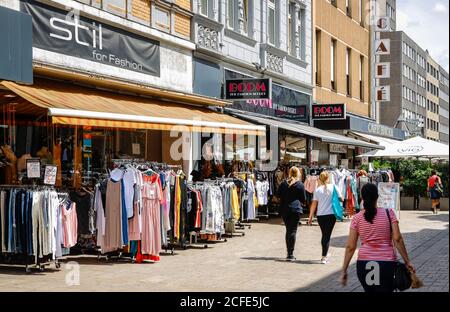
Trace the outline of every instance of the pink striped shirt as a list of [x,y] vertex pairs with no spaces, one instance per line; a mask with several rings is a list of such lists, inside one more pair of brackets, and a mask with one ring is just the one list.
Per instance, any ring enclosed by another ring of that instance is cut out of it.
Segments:
[[[387,215],[385,209],[378,209],[372,224],[366,221],[364,217],[364,211],[362,211],[353,217],[351,228],[357,231],[362,242],[359,251],[358,260],[367,261],[395,261],[397,260],[393,245],[389,220]],[[393,210],[389,210],[392,224],[398,221]]]

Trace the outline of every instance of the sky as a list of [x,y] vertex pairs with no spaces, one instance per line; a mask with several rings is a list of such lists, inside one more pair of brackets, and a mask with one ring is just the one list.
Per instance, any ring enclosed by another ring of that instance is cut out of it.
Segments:
[[449,0],[397,0],[397,30],[401,30],[406,33],[421,46],[424,50],[428,49],[433,59],[449,72]]

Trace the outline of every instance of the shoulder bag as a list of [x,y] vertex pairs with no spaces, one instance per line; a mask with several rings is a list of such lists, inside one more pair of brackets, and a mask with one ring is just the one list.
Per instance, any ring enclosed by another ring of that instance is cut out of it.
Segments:
[[[393,286],[394,284],[394,289],[400,291],[404,291],[411,288],[412,282],[411,274],[405,264],[399,261],[396,261],[393,279],[394,279]],[[392,226],[390,214],[388,209],[386,209],[386,213],[388,217],[390,227],[391,235],[391,239],[393,238],[392,235],[393,231],[392,230]],[[394,251],[395,249],[395,243],[394,245]]]
[[343,216],[343,207],[339,197],[339,194],[336,186],[333,187],[332,202],[332,206],[333,212],[335,216],[338,221],[343,221],[344,217]]

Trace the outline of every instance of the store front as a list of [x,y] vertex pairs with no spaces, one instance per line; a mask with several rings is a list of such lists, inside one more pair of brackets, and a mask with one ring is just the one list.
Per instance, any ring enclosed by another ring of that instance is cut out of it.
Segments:
[[[18,216],[23,206],[30,213],[42,214],[28,218],[37,228],[20,227],[7,235],[0,230],[0,263],[14,263],[41,266],[61,257],[86,252],[110,256],[124,255],[131,261],[158,261],[163,248],[187,247],[193,234],[199,241],[219,240],[226,234],[224,214],[229,222],[240,220],[239,211],[231,212],[231,205],[218,205],[223,201],[204,198],[206,206],[202,206],[203,199],[197,186],[190,182],[196,156],[204,147],[195,139],[199,137],[256,137],[265,135],[265,128],[219,112],[228,102],[192,94],[192,51],[196,47],[190,41],[162,34],[151,28],[140,25],[131,31],[132,22],[92,7],[78,16],[67,8],[57,8],[35,1],[20,1],[20,10],[32,16],[33,30],[33,84],[25,85],[10,81],[0,81],[1,126],[0,131],[0,225],[3,230],[14,222],[4,216]],[[40,219],[50,214],[54,216],[51,226],[64,231],[77,228],[63,237],[56,232],[44,231]],[[20,240],[33,233],[50,243]],[[214,183],[208,196],[218,196],[221,191]]]
[[[405,139],[405,132],[399,129],[392,128],[377,124],[372,120],[349,114],[346,114],[344,118],[338,119],[333,118],[317,120],[314,121],[314,126],[321,129],[341,134],[357,140],[379,145],[381,148],[385,148],[385,141],[401,141]],[[346,165],[348,160],[349,168],[358,168],[361,164],[361,158],[356,157],[372,150],[363,146],[355,145],[348,145],[346,146],[328,146],[328,153],[337,155],[339,163],[343,158]],[[317,146],[325,153],[326,148],[323,146]]]

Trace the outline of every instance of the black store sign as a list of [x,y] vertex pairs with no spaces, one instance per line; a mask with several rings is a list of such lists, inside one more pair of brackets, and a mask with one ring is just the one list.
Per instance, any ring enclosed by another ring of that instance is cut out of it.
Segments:
[[271,79],[256,79],[251,78],[247,79],[236,79],[226,80],[225,87],[225,91],[226,99],[231,100],[243,100],[250,99],[248,100],[265,99],[271,99]]
[[31,15],[33,19],[33,46],[38,48],[105,64],[137,72],[156,76],[160,76],[160,49],[159,42],[83,17],[76,14],[77,13],[54,8],[32,0],[23,0],[21,4],[21,10]]
[[311,112],[313,121],[314,120],[333,120],[346,119],[346,108],[345,104],[317,104],[312,106],[312,112]]

